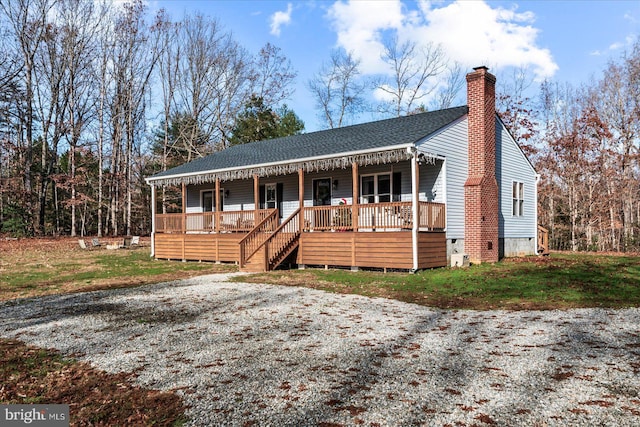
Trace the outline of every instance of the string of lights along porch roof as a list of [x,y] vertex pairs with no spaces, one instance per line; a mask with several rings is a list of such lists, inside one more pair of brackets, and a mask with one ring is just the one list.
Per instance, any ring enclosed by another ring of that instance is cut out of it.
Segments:
[[[347,169],[354,163],[364,166],[393,163],[408,160],[413,156],[412,151],[405,148],[396,148],[396,149],[328,158],[262,166],[257,166],[216,172],[214,171],[183,176],[177,176],[157,179],[149,182],[153,185],[195,185],[214,182],[217,178],[223,181],[227,181],[250,178],[256,175],[260,177],[285,175],[295,173],[301,169],[306,173],[324,171],[335,169]],[[434,164],[438,156],[420,150],[421,162]]]

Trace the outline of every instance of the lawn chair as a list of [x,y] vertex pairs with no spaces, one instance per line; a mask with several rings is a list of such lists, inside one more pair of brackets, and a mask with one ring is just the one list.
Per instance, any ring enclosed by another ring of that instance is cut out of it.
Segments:
[[92,247],[100,247],[101,245],[101,244],[97,238],[93,238],[92,241]]
[[79,239],[78,242],[79,245],[81,249],[85,250],[88,249],[88,248],[85,241],[83,239]]
[[132,240],[132,237],[124,237],[123,242],[121,246],[121,248],[128,249],[130,248]]
[[136,246],[136,247],[140,245],[140,236],[133,236],[130,243],[131,247]]

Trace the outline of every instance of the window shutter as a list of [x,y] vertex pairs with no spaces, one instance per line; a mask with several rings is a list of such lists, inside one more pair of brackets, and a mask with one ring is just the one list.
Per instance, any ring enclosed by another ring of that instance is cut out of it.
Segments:
[[260,185],[259,188],[259,209],[265,209],[266,201],[266,196],[265,185]]
[[397,202],[401,201],[402,191],[402,189],[401,172],[394,172],[392,178],[392,201]]
[[279,211],[279,217],[282,218],[283,216],[283,184],[281,183],[277,183],[276,188],[277,207]]

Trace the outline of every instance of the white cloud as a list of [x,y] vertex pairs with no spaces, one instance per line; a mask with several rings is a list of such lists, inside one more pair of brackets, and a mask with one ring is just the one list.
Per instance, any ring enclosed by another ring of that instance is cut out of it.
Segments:
[[386,71],[380,59],[383,37],[394,34],[402,41],[413,41],[419,44],[430,41],[441,46],[450,60],[459,62],[466,68],[481,65],[490,65],[499,69],[506,67],[530,67],[538,79],[552,76],[559,69],[549,50],[538,46],[535,42],[540,30],[533,26],[535,15],[530,12],[519,12],[515,9],[506,9],[499,6],[493,8],[483,1],[466,1],[458,0],[448,4],[438,2],[420,1],[418,9],[411,10],[399,0],[379,2],[349,1],[339,0],[330,9],[328,15],[337,34],[339,46],[353,52],[362,62],[362,72],[367,73],[382,73]]
[[620,42],[616,42],[612,44],[611,44],[608,49],[611,50],[617,50],[623,47],[624,45],[624,44]]
[[382,39],[382,33],[387,30],[395,30],[402,26],[403,17],[400,1],[350,1],[344,2],[340,0],[333,4],[328,13],[338,37],[338,45],[345,48],[349,52],[353,52],[355,56],[361,60],[361,69],[363,73],[375,73],[379,72],[385,66],[380,59],[380,54],[383,50]]
[[633,24],[634,24],[638,23],[638,19],[633,15],[630,13],[628,12],[624,14],[623,18]]
[[270,26],[272,35],[279,36],[281,31],[281,27],[284,25],[288,25],[291,21],[291,17],[293,8],[291,3],[287,3],[287,11],[278,11],[274,13],[271,17],[271,22]]

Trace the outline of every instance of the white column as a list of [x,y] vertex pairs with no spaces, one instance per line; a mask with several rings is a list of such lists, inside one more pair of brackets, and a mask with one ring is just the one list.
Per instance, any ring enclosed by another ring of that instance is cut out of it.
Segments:
[[150,256],[153,257],[155,256],[155,241],[156,219],[156,188],[154,184],[150,184],[151,188],[151,213],[152,219],[151,242],[151,252]]
[[412,189],[412,216],[413,220],[412,233],[412,239],[413,271],[418,271],[418,241],[419,219],[419,174],[417,158],[418,153],[414,149],[411,161]]

